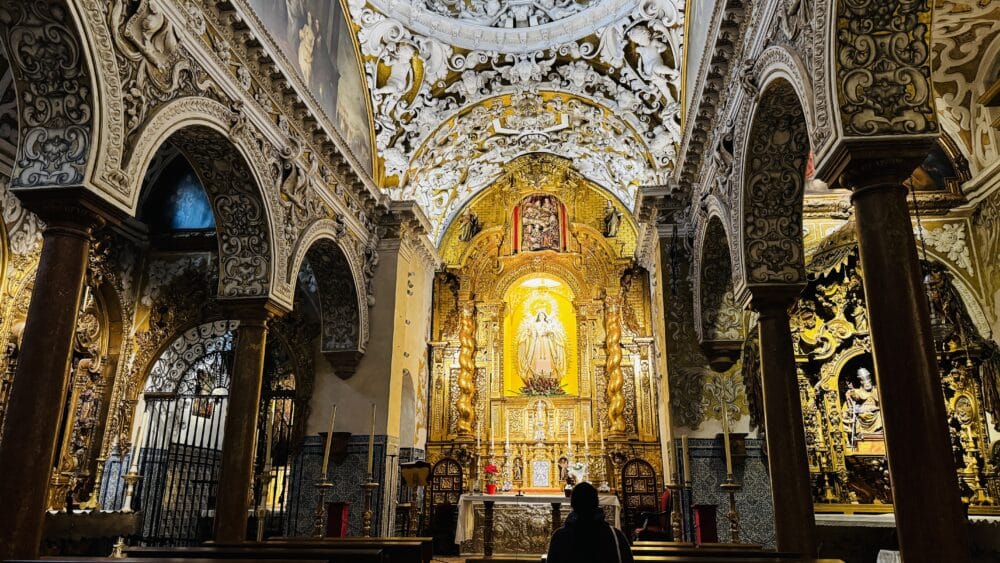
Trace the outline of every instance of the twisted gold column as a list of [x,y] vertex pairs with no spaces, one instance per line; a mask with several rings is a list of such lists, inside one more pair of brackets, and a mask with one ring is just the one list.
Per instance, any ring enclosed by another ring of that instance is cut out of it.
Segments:
[[606,371],[608,379],[607,389],[608,407],[608,414],[611,435],[623,435],[625,431],[624,409],[625,403],[623,393],[624,379],[621,367],[622,356],[621,347],[621,307],[620,300],[616,297],[608,297],[605,302],[606,354]]
[[472,438],[475,412],[473,406],[473,398],[475,391],[474,379],[475,373],[475,304],[470,301],[464,301],[462,305],[459,329],[459,339],[460,343],[458,385],[459,391],[456,406],[458,413],[457,430],[460,437]]

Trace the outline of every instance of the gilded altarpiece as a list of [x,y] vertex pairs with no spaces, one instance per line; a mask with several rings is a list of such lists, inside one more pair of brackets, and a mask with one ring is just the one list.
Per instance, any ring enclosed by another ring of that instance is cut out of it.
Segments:
[[[810,466],[814,479],[814,499],[817,511],[873,512],[890,511],[892,502],[881,410],[881,396],[873,363],[863,282],[853,224],[848,223],[821,242],[807,267],[811,280],[790,313]],[[991,461],[986,413],[998,420],[997,380],[1000,352],[995,343],[980,336],[946,267],[936,262],[923,262],[925,288],[929,299],[931,319],[959,482],[964,500],[976,513],[995,513],[1000,495],[1000,477]]]
[[587,480],[615,487],[624,463],[641,458],[656,468],[658,483],[662,483],[657,414],[648,274],[634,265],[636,227],[626,221],[609,231],[606,217],[623,211],[618,201],[572,171],[567,160],[532,155],[513,161],[502,178],[469,205],[443,237],[442,254],[448,267],[435,278],[427,455],[429,462],[451,457],[464,465],[466,490],[477,488],[484,478],[480,468],[493,462],[500,472],[496,480],[501,491],[561,490],[569,474],[581,469],[577,464],[586,463]]

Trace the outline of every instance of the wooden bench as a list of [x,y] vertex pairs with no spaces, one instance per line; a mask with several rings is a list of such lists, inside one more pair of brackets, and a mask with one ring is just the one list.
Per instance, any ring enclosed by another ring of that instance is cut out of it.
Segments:
[[[116,563],[258,563],[262,560],[256,558],[232,559],[195,558],[131,558],[115,559],[108,557],[47,556],[37,560],[6,560],[6,563],[95,563],[99,562]],[[325,563],[325,560],[317,559],[267,559],[267,563]]]
[[779,552],[767,552],[758,547],[734,544],[726,544],[714,546],[710,545],[695,546],[690,544],[670,545],[636,544],[632,546],[633,555],[657,555],[686,556],[694,558],[711,557],[725,557],[733,559],[764,557],[785,560],[800,558],[799,554]]
[[735,562],[742,563],[844,563],[840,560],[805,558],[798,557],[792,558],[780,558],[764,556],[760,557],[736,558],[720,554],[707,557],[694,557],[687,555],[635,555],[634,560],[638,563],[731,563]]
[[381,548],[366,548],[350,546],[338,547],[317,546],[313,548],[305,548],[274,546],[269,548],[249,547],[243,546],[152,547],[134,547],[126,548],[125,552],[129,558],[149,560],[150,558],[165,559],[213,559],[230,561],[240,559],[266,560],[317,561],[324,563],[387,563],[386,557]]
[[269,549],[275,547],[313,548],[320,547],[332,547],[346,549],[363,549],[380,548],[385,555],[387,563],[431,563],[433,556],[433,538],[427,537],[363,537],[317,538],[275,537],[261,543],[252,542],[234,543],[206,542],[204,546],[226,546],[241,547],[252,546]]

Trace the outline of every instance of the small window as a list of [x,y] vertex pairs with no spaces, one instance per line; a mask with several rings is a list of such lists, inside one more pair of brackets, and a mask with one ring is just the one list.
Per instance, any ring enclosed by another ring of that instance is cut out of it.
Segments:
[[214,230],[216,225],[212,208],[207,195],[199,179],[187,161],[182,157],[178,156],[171,161],[155,181],[150,194],[143,207],[143,219],[154,233],[163,233],[177,231]]

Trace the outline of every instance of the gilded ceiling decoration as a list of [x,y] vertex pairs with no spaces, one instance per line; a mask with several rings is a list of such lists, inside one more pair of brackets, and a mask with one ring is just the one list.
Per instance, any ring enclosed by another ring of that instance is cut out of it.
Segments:
[[[679,138],[679,66],[683,21],[680,0],[511,2],[469,2],[461,0],[427,0],[417,3],[377,0],[367,3],[357,0],[349,3],[371,95],[383,183],[394,200],[416,199],[432,223],[434,239],[440,239],[444,226],[469,199],[501,174],[501,164],[519,155],[540,150],[579,160],[581,174],[611,190],[627,207],[632,205],[638,185],[663,183],[673,163]],[[473,163],[466,167],[455,164],[463,160]]]

